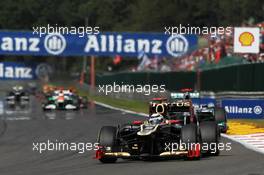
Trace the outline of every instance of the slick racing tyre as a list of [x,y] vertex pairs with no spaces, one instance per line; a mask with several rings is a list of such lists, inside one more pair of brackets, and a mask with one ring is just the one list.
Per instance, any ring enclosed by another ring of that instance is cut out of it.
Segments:
[[181,140],[183,144],[184,144],[188,151],[188,154],[185,160],[199,160],[200,158],[200,147],[198,141],[199,141],[198,136],[197,125],[192,123],[193,124],[189,124],[182,127],[181,132]]
[[226,120],[226,113],[224,109],[222,108],[216,108],[215,111],[215,119],[217,123],[220,122],[225,122]]
[[[111,147],[111,149],[112,151],[115,147],[116,143],[117,127],[109,126],[105,126],[103,127],[102,127],[99,134],[98,141],[99,145],[103,147]],[[117,160],[117,158],[113,157],[107,157],[103,156],[103,157],[99,159],[102,163],[115,163]]]
[[217,125],[216,122],[212,121],[207,121],[200,123],[200,130],[202,143],[201,147],[203,152],[207,155],[209,155],[218,156],[220,152],[219,153],[218,145],[220,137],[219,134],[219,130]]
[[220,123],[224,123],[225,125],[225,127],[221,129],[221,132],[225,133],[227,132],[227,128],[226,123],[227,122],[226,111],[222,108],[215,108],[215,120],[218,124]]
[[198,142],[197,135],[197,126],[194,124],[189,124],[184,126],[183,126],[181,130],[181,139],[183,143],[187,144],[196,143]]

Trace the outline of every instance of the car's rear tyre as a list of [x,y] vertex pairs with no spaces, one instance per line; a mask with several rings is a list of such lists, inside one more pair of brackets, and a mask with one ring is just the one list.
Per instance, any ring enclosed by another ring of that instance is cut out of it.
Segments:
[[224,109],[222,108],[215,108],[215,120],[217,123],[222,122],[226,122],[226,113]]
[[[200,146],[198,144],[198,134],[197,125],[193,123],[186,125],[182,127],[181,132],[181,140],[184,145],[188,148],[188,154],[186,158],[185,156],[185,160],[199,160],[200,158]],[[189,155],[190,152],[193,155]]]
[[226,122],[227,122],[226,111],[222,108],[215,108],[215,122],[216,120],[217,124],[220,124],[221,122],[221,126],[219,127],[221,132],[224,133],[228,132],[227,131],[227,127]]
[[207,155],[211,155],[218,156],[220,152],[218,148],[219,139],[219,129],[216,123],[217,122],[211,121],[206,121],[201,123],[200,124],[200,129],[202,144],[202,151]]
[[[114,150],[116,145],[117,129],[117,127],[109,126],[105,126],[103,127],[102,127],[99,133],[98,142],[100,146],[105,147],[111,147],[112,150]],[[113,157],[106,157],[104,156],[99,159],[102,163],[115,163],[117,160],[117,158]]]
[[15,108],[15,105],[14,104],[10,104],[9,103],[8,108],[13,109]]
[[198,142],[197,131],[197,126],[194,124],[189,124],[184,126],[183,126],[181,130],[181,139],[183,143],[187,144],[196,143]]

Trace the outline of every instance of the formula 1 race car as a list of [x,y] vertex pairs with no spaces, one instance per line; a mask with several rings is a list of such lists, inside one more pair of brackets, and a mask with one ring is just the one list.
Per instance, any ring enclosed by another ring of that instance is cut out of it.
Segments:
[[75,110],[79,109],[78,100],[70,91],[66,90],[57,90],[52,93],[52,94],[47,96],[46,99],[46,100],[43,104],[43,110],[57,110],[55,109],[62,110]]
[[78,96],[78,95],[74,93],[70,90],[56,90],[51,93],[46,95],[46,99],[44,103],[43,104],[43,110],[57,110],[55,109],[62,110],[77,110],[83,108],[87,108],[88,104],[88,99],[85,97]]
[[[167,158],[183,157],[187,159],[199,159],[203,153],[204,154],[218,155],[219,151],[217,148],[213,149],[212,147],[208,150],[204,150],[200,146],[201,143],[211,144],[212,143],[218,144],[220,137],[218,128],[215,122],[209,121],[199,123],[195,116],[192,104],[190,100],[183,100],[163,105],[166,110],[166,115],[158,113],[156,114],[152,114],[146,121],[136,121],[120,126],[105,126],[101,128],[98,137],[99,146],[96,152],[96,158],[100,160],[103,163],[112,163],[116,162],[118,158],[131,159],[140,159]],[[215,150],[214,152],[210,150],[211,149]]]
[[14,86],[12,89],[12,91],[8,92],[6,99],[5,97],[6,103],[7,104],[9,108],[13,108],[18,107],[23,108],[29,105],[29,99],[30,99],[28,94],[26,93],[28,92],[25,92],[23,87],[21,86]]
[[[209,103],[207,104],[203,104],[195,105],[195,111],[198,118],[200,122],[205,121],[215,121],[217,124],[219,128],[221,133],[226,133],[228,128],[227,123],[227,115],[226,111],[222,108],[220,107],[216,107],[213,103]],[[197,101],[201,101],[200,93],[198,92],[189,92],[193,90],[191,89],[183,89],[182,92],[171,93],[171,98],[174,99],[189,99],[193,101],[195,100]]]
[[208,105],[204,106],[203,106],[196,110],[196,114],[198,118],[199,122],[208,121],[215,121],[217,124],[221,133],[226,133],[228,128],[227,123],[227,116],[226,112],[223,108],[211,106],[206,106]]

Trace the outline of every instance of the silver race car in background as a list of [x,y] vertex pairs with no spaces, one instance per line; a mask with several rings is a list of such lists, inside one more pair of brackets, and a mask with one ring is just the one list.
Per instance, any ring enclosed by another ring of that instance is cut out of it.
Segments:
[[13,90],[9,92],[8,93],[5,99],[7,107],[11,108],[15,108],[19,107],[20,108],[24,108],[28,106],[29,104],[29,102],[30,98],[28,94],[24,89],[22,86],[15,86],[11,89]]

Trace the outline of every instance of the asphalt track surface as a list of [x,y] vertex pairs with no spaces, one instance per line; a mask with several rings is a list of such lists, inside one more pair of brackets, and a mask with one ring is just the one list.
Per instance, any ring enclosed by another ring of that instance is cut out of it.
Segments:
[[120,160],[114,164],[102,164],[98,161],[93,159],[95,151],[87,151],[82,154],[75,151],[46,151],[41,154],[37,151],[33,151],[33,142],[47,142],[47,140],[55,141],[56,140],[64,142],[88,142],[95,143],[98,131],[103,125],[114,125],[137,119],[143,119],[141,117],[113,110],[98,106],[78,112],[65,112],[61,111],[54,114],[48,115],[41,111],[39,101],[32,97],[31,105],[29,113],[11,113],[2,115],[0,126],[1,130],[0,134],[0,175],[93,175],[91,174],[99,175],[104,174],[111,175],[142,174],[146,175],[167,174],[178,174],[185,175],[189,174],[198,175],[224,175],[228,174],[233,175],[264,175],[264,155],[258,153],[247,149],[243,146],[229,140],[223,139],[223,142],[232,142],[232,150],[227,152],[221,152],[221,155],[217,157],[207,157],[197,161],[172,160],[164,161],[138,161]]

